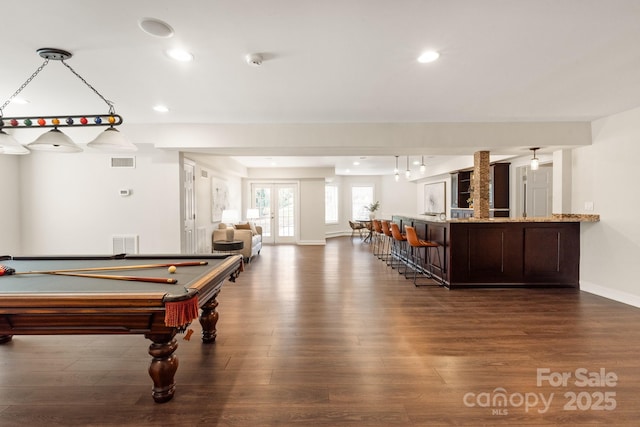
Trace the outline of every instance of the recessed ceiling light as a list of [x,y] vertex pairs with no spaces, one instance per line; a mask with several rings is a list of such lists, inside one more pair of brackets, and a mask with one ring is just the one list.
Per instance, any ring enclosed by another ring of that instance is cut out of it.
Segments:
[[418,62],[423,63],[429,63],[435,61],[439,58],[440,54],[438,52],[434,51],[425,51],[417,58]]
[[173,28],[165,22],[155,18],[149,18],[145,17],[140,19],[138,23],[140,28],[146,33],[153,36],[165,38],[173,37],[174,32]]
[[353,165],[356,166],[360,165],[360,162],[356,161],[355,162],[354,160]]
[[157,105],[153,107],[153,110],[157,112],[165,113],[169,111],[169,109],[167,106],[163,105]]
[[169,57],[177,61],[182,62],[188,62],[193,61],[194,57],[191,53],[181,49],[170,49],[172,50],[167,50],[166,53]]

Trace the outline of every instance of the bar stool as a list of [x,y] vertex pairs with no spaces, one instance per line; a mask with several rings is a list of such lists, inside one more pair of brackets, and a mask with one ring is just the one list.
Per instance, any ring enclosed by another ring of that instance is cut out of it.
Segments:
[[382,228],[381,221],[373,218],[372,223],[373,230],[372,231],[372,246],[373,254],[381,260],[382,254],[381,247],[382,241],[382,237],[384,234]]
[[[417,279],[418,269],[420,269],[420,273],[426,277],[435,280],[440,285],[444,284],[442,280],[436,280],[433,274],[433,268],[434,266],[431,257],[431,249],[435,249],[438,259],[438,267],[442,272],[442,265],[438,243],[419,239],[414,227],[410,226],[405,226],[406,236],[408,243],[413,249],[413,253],[414,275],[413,282],[415,286],[418,286]],[[427,275],[427,264],[429,268]],[[423,249],[422,253],[419,249]]]
[[389,225],[389,221],[381,220],[381,228],[383,232],[381,236],[383,240],[383,247],[381,257],[380,259],[384,260],[388,266],[392,264],[392,233]]
[[[395,249],[395,254],[398,261],[398,272],[408,278],[407,274],[409,269],[409,253],[407,239],[406,235],[402,234],[399,227],[397,223],[391,221],[390,227],[392,234],[393,242]],[[400,271],[400,266],[404,264],[404,271]],[[392,267],[393,269],[393,262]]]

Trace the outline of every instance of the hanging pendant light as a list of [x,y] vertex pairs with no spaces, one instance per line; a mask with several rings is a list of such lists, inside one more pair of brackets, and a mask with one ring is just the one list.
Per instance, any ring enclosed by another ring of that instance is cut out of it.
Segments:
[[71,138],[58,129],[55,128],[41,135],[34,141],[28,144],[28,147],[33,150],[70,153],[79,152],[83,151],[80,147],[73,142]]
[[419,169],[421,174],[422,174],[423,176],[426,171],[426,166],[424,162],[424,156],[422,156],[421,159],[420,169]]
[[31,152],[21,144],[11,135],[7,133],[0,129],[0,154],[19,155],[29,154]]
[[92,141],[87,144],[88,147],[104,150],[125,151],[136,151],[137,147],[132,143],[124,138],[118,130],[112,127],[109,127]]
[[531,148],[529,149],[533,151],[533,157],[530,162],[530,166],[531,170],[535,170],[534,171],[539,169],[539,160],[536,156],[536,150],[538,150],[541,148],[537,147],[535,148]]

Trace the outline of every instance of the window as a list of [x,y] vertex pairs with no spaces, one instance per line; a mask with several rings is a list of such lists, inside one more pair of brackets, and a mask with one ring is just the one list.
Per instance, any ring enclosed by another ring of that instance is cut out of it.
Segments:
[[338,186],[334,184],[325,184],[325,223],[338,223]]
[[373,203],[374,195],[374,190],[373,186],[352,186],[352,219],[369,219],[369,212],[366,208]]

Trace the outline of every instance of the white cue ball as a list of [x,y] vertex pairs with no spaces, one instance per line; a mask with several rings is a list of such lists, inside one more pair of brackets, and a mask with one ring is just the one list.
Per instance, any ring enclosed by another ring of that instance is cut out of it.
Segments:
[[172,274],[176,272],[177,268],[174,266],[169,266],[168,268],[168,272]]

